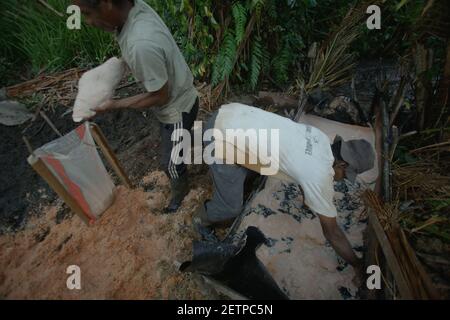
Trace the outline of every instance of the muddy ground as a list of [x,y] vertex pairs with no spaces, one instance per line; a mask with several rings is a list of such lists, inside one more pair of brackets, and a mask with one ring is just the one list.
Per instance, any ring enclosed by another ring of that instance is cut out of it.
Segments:
[[[55,299],[78,299],[82,298],[101,299],[188,299],[215,298],[214,294],[204,287],[199,276],[179,274],[175,262],[190,259],[190,250],[196,235],[192,233],[191,218],[196,207],[212,192],[206,166],[189,167],[189,172],[192,189],[177,214],[168,216],[161,213],[169,198],[169,184],[163,172],[159,171],[159,153],[160,139],[158,122],[150,112],[128,110],[107,113],[98,116],[93,120],[100,126],[129,176],[135,188],[131,191],[119,186],[116,202],[94,226],[88,227],[82,223],[32,169],[27,162],[28,151],[22,140],[23,130],[35,149],[56,138],[56,134],[41,118],[21,126],[11,127],[0,125],[0,160],[2,171],[0,178],[0,298]],[[76,127],[66,109],[59,107],[54,110],[48,110],[47,115],[64,135]],[[83,273],[83,290],[76,292],[66,289],[66,268],[70,265],[79,265]],[[121,183],[109,169],[116,184]],[[199,117],[206,117],[202,112]]]
[[[22,229],[32,215],[37,214],[43,205],[51,205],[56,199],[56,195],[51,191],[43,180],[31,169],[26,160],[28,152],[22,139],[23,130],[28,127],[26,135],[30,140],[33,147],[38,147],[58,137],[45,122],[39,118],[29,128],[29,122],[22,126],[10,127],[0,125],[0,135],[2,139],[0,146],[0,161],[2,173],[0,177],[0,235]],[[150,111],[144,112],[133,110],[124,110],[105,113],[95,117],[94,121],[99,124],[114,150],[118,155],[133,182],[138,183],[145,174],[158,168],[159,130],[159,124]],[[370,116],[371,101],[374,93],[374,82],[380,66],[376,63],[367,62],[360,65],[355,77],[357,97],[366,115]],[[47,112],[49,117],[63,134],[71,131],[76,127],[65,107],[57,107]],[[384,64],[383,69],[393,85],[398,81],[394,66],[390,64]],[[123,97],[137,93],[141,90],[137,85],[119,90],[118,96]],[[347,85],[332,92],[334,96],[343,95],[351,97],[351,86]],[[240,96],[234,96],[231,101],[248,103],[255,100],[244,99]],[[198,119],[203,120],[209,115],[202,109]],[[280,114],[285,114],[285,110],[278,110]],[[345,119],[330,118],[345,122]],[[201,168],[199,172],[205,172],[206,168]],[[315,102],[322,101],[320,96]],[[315,107],[320,110],[320,105]]]
[[[169,216],[162,214],[162,208],[168,203],[169,189],[168,181],[159,169],[159,124],[151,113],[130,110],[107,113],[97,116],[94,121],[99,124],[135,186],[132,191],[119,186],[116,202],[94,226],[86,227],[67,207],[27,163],[28,152],[22,140],[22,132],[27,127],[26,134],[34,147],[38,147],[58,137],[42,119],[16,127],[7,127],[0,125],[0,161],[2,172],[0,176],[0,298],[91,299],[209,299],[218,297],[197,275],[178,273],[177,263],[190,259],[192,241],[197,238],[191,226],[192,215],[199,204],[211,195],[211,182],[205,166],[191,166],[189,172],[192,189],[177,214]],[[64,135],[76,127],[65,107],[59,107],[46,113]],[[373,68],[360,74],[358,82],[366,86],[358,92],[362,108],[369,114],[373,88],[364,76],[375,73]],[[66,286],[66,268],[70,265],[79,265],[82,272],[82,291],[69,291]],[[199,117],[203,121],[208,116],[203,109]],[[347,88],[334,94],[349,94]],[[120,185],[119,180],[113,175],[115,182]],[[283,114],[286,110],[278,110]]]
[[[154,171],[142,179],[142,184],[149,188],[149,192],[141,188],[130,190],[119,186],[115,204],[92,226],[88,227],[77,217],[71,217],[59,223],[56,218],[63,204],[59,201],[42,209],[43,216],[30,218],[25,229],[15,234],[4,235],[0,239],[0,297],[8,299],[203,299],[217,297],[204,286],[200,277],[192,274],[181,274],[176,267],[182,262],[190,259],[192,241],[196,236],[191,224],[192,214],[201,201],[207,196],[207,191],[201,187],[194,187],[185,200],[182,207],[177,214],[169,215],[162,214],[169,192],[169,184],[164,172]],[[66,269],[72,265],[79,266],[81,271],[81,290],[68,290],[66,284],[67,278]],[[196,185],[202,185],[206,181],[196,181]],[[200,180],[208,179],[204,175]]]
[[[39,214],[40,205],[51,205],[56,199],[56,194],[50,190],[48,186],[32,169],[27,162],[28,152],[22,140],[22,132],[30,123],[21,126],[11,127],[0,125],[0,135],[2,139],[0,146],[0,160],[2,171],[0,178],[0,207],[2,211],[0,215],[0,233],[6,233],[22,229],[32,215]],[[144,117],[141,112],[133,111],[120,111],[102,115],[96,118],[95,122],[99,124],[133,181],[138,182],[137,177],[142,178],[145,173],[157,168],[157,152],[159,144],[158,132],[159,126],[156,120],[152,117]],[[38,147],[58,137],[43,120],[39,119],[25,132],[33,147]],[[57,108],[54,113],[48,113],[56,127],[64,134],[73,130],[76,126],[71,119],[71,114],[61,117],[66,110],[62,108]]]
[[[0,126],[0,135],[3,141],[0,145],[0,162],[2,167],[0,209],[0,298],[15,298],[78,299],[82,298],[143,299],[180,299],[214,298],[215,294],[205,288],[198,276],[179,273],[174,263],[190,259],[190,251],[196,235],[192,233],[191,218],[197,206],[208,197],[211,191],[211,183],[205,166],[190,167],[190,178],[193,189],[176,215],[166,216],[160,212],[168,200],[169,192],[168,182],[159,170],[159,124],[151,113],[130,110],[99,114],[94,120],[101,127],[136,188],[131,191],[120,188],[115,205],[104,214],[98,223],[90,227],[85,226],[67,207],[27,163],[28,152],[22,140],[22,133],[26,127],[26,134],[34,148],[38,147],[58,137],[42,119],[16,127]],[[58,107],[46,113],[63,135],[76,127],[65,107]],[[82,271],[83,290],[74,292],[66,288],[66,268],[70,265],[79,265]],[[122,96],[130,95],[140,89],[133,87],[118,94]],[[208,116],[202,111],[198,118],[202,120]],[[114,176],[116,184],[121,183]]]

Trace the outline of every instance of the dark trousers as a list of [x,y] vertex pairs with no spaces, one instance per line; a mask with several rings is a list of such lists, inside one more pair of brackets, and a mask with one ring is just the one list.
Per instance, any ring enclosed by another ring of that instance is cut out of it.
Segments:
[[[241,212],[243,208],[244,192],[244,185],[249,172],[249,170],[243,167],[233,164],[213,164],[209,166],[214,186],[214,192],[211,200],[205,203],[205,207],[208,220],[213,223],[225,221],[229,219],[237,217]],[[215,119],[218,116],[216,111],[207,122],[203,130],[214,128]],[[213,143],[214,142],[210,142],[206,144]]]
[[172,161],[172,153],[177,154],[183,158],[183,154],[179,144],[182,139],[181,135],[174,141],[172,141],[172,135],[175,130],[182,129],[191,130],[198,114],[199,104],[199,99],[197,99],[194,105],[189,113],[182,113],[182,121],[174,124],[160,124],[161,136],[161,145],[160,150],[161,158],[160,164],[161,168],[167,175],[171,179],[177,179],[182,177],[186,172],[186,164],[183,162],[177,165]]

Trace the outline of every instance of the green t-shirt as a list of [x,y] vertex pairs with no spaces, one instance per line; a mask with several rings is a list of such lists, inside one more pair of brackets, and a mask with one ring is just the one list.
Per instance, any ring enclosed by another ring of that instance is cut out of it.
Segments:
[[142,0],[136,0],[126,22],[117,38],[123,57],[137,81],[141,83],[149,93],[160,90],[167,81],[169,89],[169,103],[165,106],[152,108],[160,122],[171,124],[176,123],[182,120],[182,112],[190,112],[199,94],[193,84],[193,76],[169,29],[155,11]]

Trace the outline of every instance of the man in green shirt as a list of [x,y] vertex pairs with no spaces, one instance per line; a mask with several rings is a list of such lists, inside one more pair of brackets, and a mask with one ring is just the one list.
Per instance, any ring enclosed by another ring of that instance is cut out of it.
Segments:
[[186,164],[176,164],[181,151],[175,147],[181,138],[176,135],[177,129],[191,129],[198,113],[198,93],[193,84],[193,76],[182,54],[168,28],[155,11],[142,0],[71,0],[74,4],[79,6],[88,24],[108,32],[115,33],[124,59],[135,78],[142,84],[147,92],[128,98],[108,101],[94,110],[98,112],[126,108],[151,108],[161,124],[161,165],[171,181],[172,193],[170,204],[166,209],[166,213],[177,211],[183,199],[189,190],[186,175]]

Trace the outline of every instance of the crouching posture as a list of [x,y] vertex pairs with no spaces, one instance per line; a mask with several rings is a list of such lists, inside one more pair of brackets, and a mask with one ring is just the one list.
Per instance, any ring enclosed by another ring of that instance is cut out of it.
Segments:
[[196,223],[206,227],[214,227],[229,223],[240,214],[243,206],[244,183],[249,170],[255,171],[263,175],[271,175],[283,180],[299,184],[304,192],[305,203],[319,218],[324,235],[338,254],[356,269],[357,274],[361,274],[362,263],[355,254],[348,240],[338,225],[336,219],[337,211],[333,201],[334,193],[333,179],[338,180],[345,178],[354,181],[357,175],[374,167],[375,154],[370,144],[364,140],[344,141],[338,137],[332,143],[328,136],[315,127],[297,123],[289,119],[252,107],[240,104],[223,105],[211,118],[204,129],[212,129],[216,132],[209,146],[213,145],[215,163],[210,165],[214,186],[214,192],[211,200],[206,202],[197,212]]

